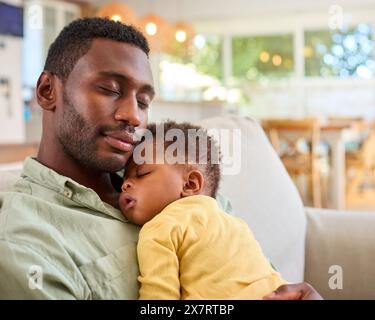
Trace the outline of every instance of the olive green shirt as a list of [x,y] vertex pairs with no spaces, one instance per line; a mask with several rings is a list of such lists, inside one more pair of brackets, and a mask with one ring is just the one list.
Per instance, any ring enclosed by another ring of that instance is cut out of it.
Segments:
[[[138,284],[137,279],[139,271],[137,263],[136,244],[138,239],[139,227],[127,222],[120,211],[103,202],[93,190],[85,187],[66,177],[62,176],[33,159],[29,158],[25,161],[22,176],[10,191],[0,193],[0,299],[138,299]],[[230,203],[222,196],[218,196],[218,202],[225,211],[231,213]]]

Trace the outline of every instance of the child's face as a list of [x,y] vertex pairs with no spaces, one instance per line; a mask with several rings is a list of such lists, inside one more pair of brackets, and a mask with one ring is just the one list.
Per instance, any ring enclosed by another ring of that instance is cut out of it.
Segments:
[[122,192],[119,199],[119,205],[121,210],[127,219],[135,224],[142,225],[159,213],[169,204],[176,200],[180,200],[184,184],[184,173],[183,166],[179,165],[161,164],[148,164],[138,165],[131,159],[124,178],[122,188]]

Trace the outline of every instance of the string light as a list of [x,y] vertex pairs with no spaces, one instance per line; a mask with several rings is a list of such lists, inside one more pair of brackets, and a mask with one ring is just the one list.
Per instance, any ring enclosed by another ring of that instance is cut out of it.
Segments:
[[146,36],[152,51],[163,51],[171,31],[170,32],[171,27],[165,19],[160,16],[156,14],[151,13],[144,16],[138,21],[137,26],[143,31]]
[[146,32],[148,35],[153,36],[157,33],[158,29],[157,25],[153,22],[150,22],[146,24],[145,28]]
[[270,58],[270,56],[268,52],[263,51],[262,53],[261,51],[260,57],[260,61],[264,63],[268,62]]
[[116,15],[111,16],[111,18],[110,19],[116,22],[120,21],[121,23],[122,20],[120,15],[114,14]]
[[276,66],[280,66],[282,63],[282,57],[279,55],[274,55],[272,58],[272,63]]
[[96,16],[106,18],[108,18],[114,21],[119,22],[130,24],[132,24],[136,23],[137,19],[137,18],[134,12],[126,5],[122,3],[111,3],[102,7],[96,12]]
[[176,40],[181,43],[185,42],[187,38],[186,32],[183,30],[180,29],[176,31],[175,36]]

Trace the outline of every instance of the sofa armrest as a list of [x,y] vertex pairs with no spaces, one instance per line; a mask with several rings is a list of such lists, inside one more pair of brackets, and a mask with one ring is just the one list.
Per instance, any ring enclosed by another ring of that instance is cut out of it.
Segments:
[[[305,272],[305,281],[311,283],[325,299],[375,299],[375,213],[342,211],[306,208],[307,222]],[[342,271],[342,282],[340,282],[340,274]]]

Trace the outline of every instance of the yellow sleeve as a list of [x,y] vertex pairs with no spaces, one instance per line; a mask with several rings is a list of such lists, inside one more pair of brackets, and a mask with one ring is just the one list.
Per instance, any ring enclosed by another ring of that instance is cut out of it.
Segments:
[[178,225],[167,221],[164,219],[155,219],[144,225],[140,232],[137,250],[138,254],[138,260],[140,272],[138,279],[140,283],[139,299],[154,299],[167,300],[180,299],[179,261],[177,254],[180,239],[182,234]]
[[241,291],[239,291],[237,295],[233,295],[235,296],[230,299],[242,300],[240,299],[253,300],[262,300],[264,296],[270,293],[275,290],[282,285],[289,284],[281,276],[278,272],[273,272],[263,277],[255,280],[257,281],[252,282],[249,286]]
[[[246,239],[247,246],[247,250],[244,249],[243,252],[246,256],[247,265],[245,265],[247,269],[243,271],[245,275],[247,271],[249,275],[249,285],[237,294],[233,299],[262,299],[265,295],[270,293],[275,290],[280,286],[287,283],[282,277],[280,273],[275,271],[264,254],[262,249],[246,222],[241,219],[239,219],[243,227],[243,239]],[[243,247],[246,245],[243,242]]]

